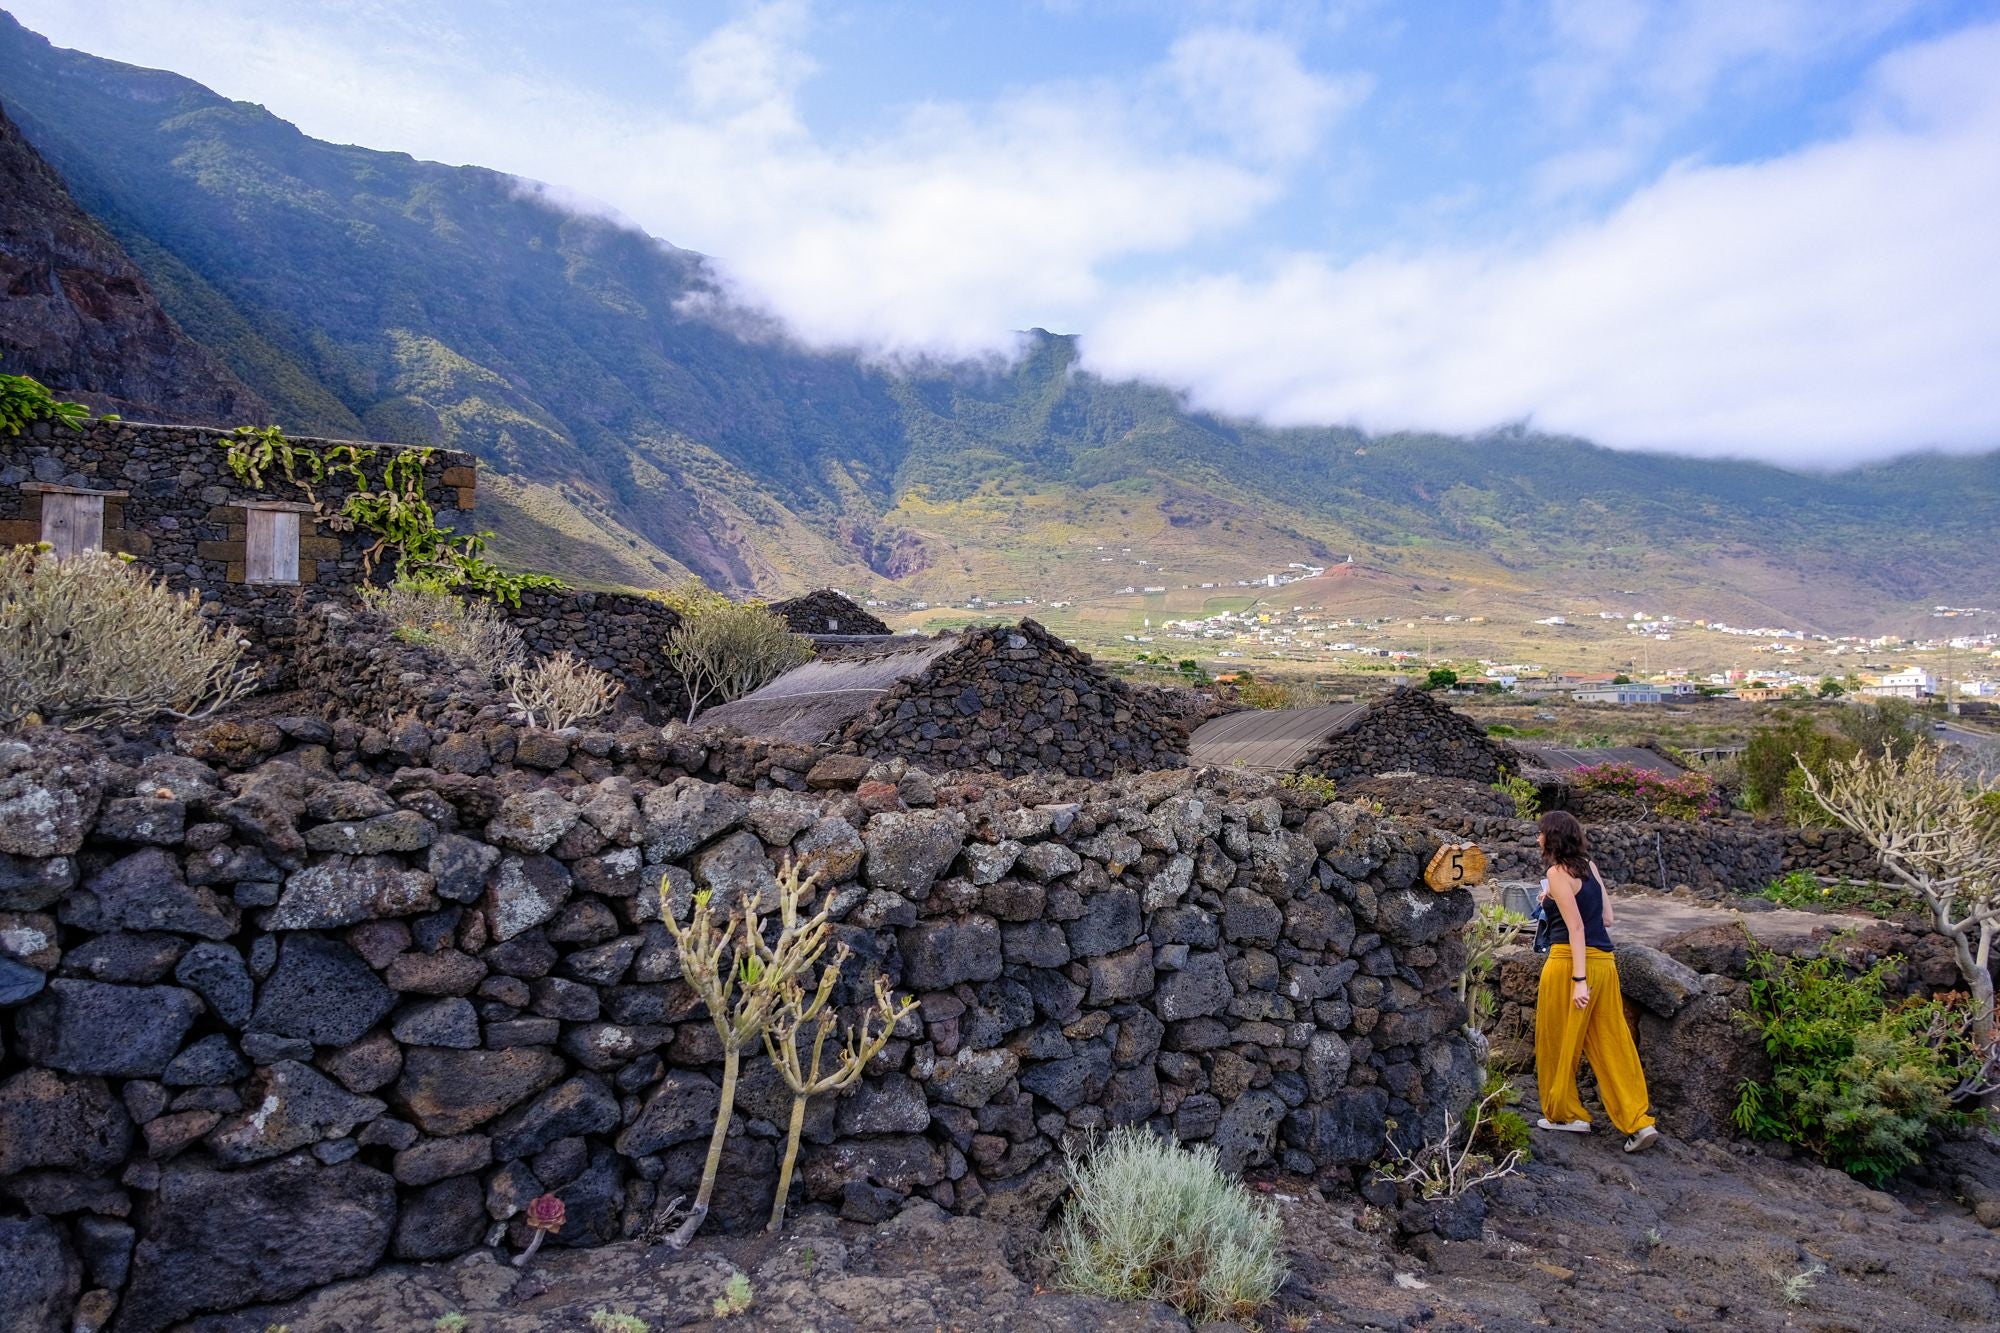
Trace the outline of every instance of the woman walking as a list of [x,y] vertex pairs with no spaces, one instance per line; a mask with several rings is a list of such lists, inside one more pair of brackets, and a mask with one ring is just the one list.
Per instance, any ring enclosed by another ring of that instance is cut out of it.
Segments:
[[1592,1126],[1577,1089],[1579,1061],[1588,1057],[1610,1119],[1625,1138],[1625,1152],[1642,1152],[1658,1139],[1638,1052],[1624,1013],[1612,941],[1606,928],[1615,918],[1599,872],[1588,857],[1583,826],[1567,811],[1554,811],[1540,817],[1538,841],[1547,874],[1543,911],[1557,913],[1550,920],[1551,944],[1539,984],[1536,1024],[1537,1075],[1543,1116],[1537,1123],[1543,1130],[1588,1133]]

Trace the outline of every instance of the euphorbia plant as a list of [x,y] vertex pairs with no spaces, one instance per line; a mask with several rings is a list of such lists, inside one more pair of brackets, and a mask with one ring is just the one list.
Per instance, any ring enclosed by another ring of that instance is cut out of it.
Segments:
[[[793,1094],[787,1141],[768,1229],[773,1235],[781,1230],[802,1131],[806,1103],[812,1095],[848,1089],[886,1045],[898,1022],[918,1005],[912,996],[898,1003],[893,997],[886,977],[876,976],[873,1007],[863,1012],[839,1049],[833,1069],[821,1073],[823,1051],[838,1022],[825,1012],[850,951],[842,944],[822,973],[810,1000],[796,978],[788,984],[783,1000],[763,1036],[765,1048]],[[801,1059],[799,1037],[810,1024],[814,1029],[809,1058]]]
[[687,1218],[664,1242],[677,1250],[691,1241],[707,1215],[733,1110],[742,1050],[763,1034],[794,980],[808,970],[826,948],[831,930],[826,909],[801,922],[798,909],[818,877],[802,877],[796,864],[787,863],[778,874],[780,919],[775,937],[767,944],[756,893],[747,893],[725,922],[717,923],[708,891],[695,894],[688,924],[684,926],[673,917],[666,880],[660,886],[661,917],[678,946],[682,974],[703,1000],[722,1046],[724,1068],[717,1115],[698,1191]]

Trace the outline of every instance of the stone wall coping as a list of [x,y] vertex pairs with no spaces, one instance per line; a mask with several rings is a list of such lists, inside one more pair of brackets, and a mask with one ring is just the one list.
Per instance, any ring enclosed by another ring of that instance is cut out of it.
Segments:
[[111,498],[129,498],[130,491],[121,489],[109,490],[101,490],[34,481],[20,483],[18,489],[25,493],[40,494],[58,494],[96,496]]
[[[293,434],[287,432],[286,438],[293,444],[328,445],[347,445],[376,450],[430,450],[437,460],[450,467],[449,459],[462,459],[468,465],[478,466],[476,456],[467,451],[436,444],[415,444],[374,440],[361,440]],[[195,433],[225,439],[234,434],[235,427],[228,427],[139,421],[121,418],[114,422],[99,418],[90,424],[101,424],[114,428],[120,427]]]

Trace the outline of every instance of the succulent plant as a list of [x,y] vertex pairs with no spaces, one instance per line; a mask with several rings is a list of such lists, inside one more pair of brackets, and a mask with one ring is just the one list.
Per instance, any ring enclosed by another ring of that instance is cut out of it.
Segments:
[[531,1200],[524,1213],[524,1218],[533,1233],[526,1248],[512,1260],[515,1266],[525,1266],[537,1251],[546,1236],[560,1231],[566,1220],[566,1209],[563,1201],[553,1194],[545,1193]]

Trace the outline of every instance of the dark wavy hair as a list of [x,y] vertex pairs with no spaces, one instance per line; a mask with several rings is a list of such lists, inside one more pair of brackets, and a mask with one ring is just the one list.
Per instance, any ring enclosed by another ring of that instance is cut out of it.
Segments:
[[1568,811],[1556,810],[1543,814],[1538,822],[1538,830],[1543,838],[1542,856],[1545,867],[1560,865],[1580,881],[1586,877],[1589,863],[1585,831],[1581,823]]

